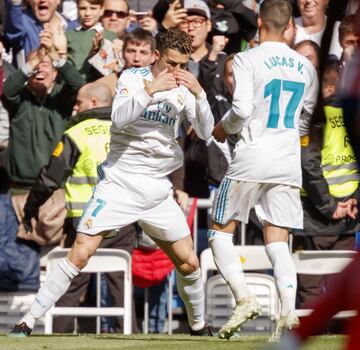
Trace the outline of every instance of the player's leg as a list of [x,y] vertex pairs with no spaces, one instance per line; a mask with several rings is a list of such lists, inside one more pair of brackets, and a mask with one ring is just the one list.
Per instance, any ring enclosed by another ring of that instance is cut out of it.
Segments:
[[167,242],[154,238],[155,241],[159,246],[168,256],[174,264],[176,270],[177,286],[179,294],[185,305],[189,324],[191,330],[191,334],[198,335],[212,335],[205,323],[205,309],[204,311],[205,299],[198,259],[193,249],[193,242],[191,236],[189,235],[186,237],[173,242]]
[[128,198],[126,189],[106,179],[104,179],[97,184],[93,195],[85,209],[82,217],[78,226],[76,238],[67,256],[63,259],[52,270],[44,284],[40,289],[35,299],[26,315],[19,321],[17,325],[10,333],[14,335],[23,336],[29,335],[35,324],[36,320],[45,314],[48,309],[64,294],[69,287],[72,279],[79,274],[80,270],[86,265],[89,259],[95,252],[106,234],[114,228],[118,228],[136,220],[131,217],[127,217],[125,221],[123,213],[126,205],[130,208],[129,210],[133,209],[132,203],[123,201],[123,198]]
[[277,289],[281,302],[281,309],[280,318],[275,331],[269,341],[277,341],[283,332],[296,326],[299,322],[295,312],[295,308],[297,284],[297,278],[295,266],[288,245],[288,239],[289,227],[296,228],[302,228],[302,209],[299,194],[299,189],[290,186],[278,185],[268,185],[255,209],[263,225],[265,248],[266,253],[273,266],[273,271]]
[[169,257],[172,261],[176,269],[177,281],[177,288],[186,308],[189,325],[191,330],[191,334],[202,335],[209,335],[209,328],[205,326],[204,311],[204,293],[198,259],[193,249],[193,244],[189,229],[184,214],[177,203],[173,199],[172,193],[169,193],[167,198],[158,205],[150,210],[143,213],[142,218],[139,223],[145,233],[149,235]]
[[92,236],[86,235],[82,233],[78,233],[75,241],[67,256],[60,261],[51,271],[44,284],[39,290],[28,312],[20,320],[10,334],[18,336],[26,336],[30,334],[35,325],[37,319],[43,316],[67,290],[69,287],[73,278],[77,276],[83,267],[85,267],[89,259],[95,252],[97,248],[100,244],[103,238],[101,235]]
[[251,295],[246,283],[242,265],[233,243],[233,233],[238,225],[239,221],[247,222],[250,209],[256,200],[258,195],[257,184],[249,183],[241,183],[231,180],[225,178],[216,193],[212,213],[212,220],[211,227],[208,232],[208,236],[209,244],[212,250],[214,261],[219,271],[228,285],[233,295],[236,302],[236,306],[232,315],[228,321],[222,326],[219,332],[219,338],[229,338],[248,320],[254,318],[259,315],[261,311],[260,306]]

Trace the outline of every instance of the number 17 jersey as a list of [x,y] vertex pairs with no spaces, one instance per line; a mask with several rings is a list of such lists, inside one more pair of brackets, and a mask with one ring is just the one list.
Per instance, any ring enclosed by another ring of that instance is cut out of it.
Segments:
[[318,81],[316,72],[310,61],[283,43],[266,41],[257,47],[246,52],[237,54],[234,58],[233,69],[235,87],[232,108],[222,119],[223,127],[228,134],[235,133],[239,135],[239,139],[234,150],[233,157],[226,176],[231,179],[251,182],[283,184],[301,187],[300,136],[306,135],[309,131],[310,121],[318,96]]

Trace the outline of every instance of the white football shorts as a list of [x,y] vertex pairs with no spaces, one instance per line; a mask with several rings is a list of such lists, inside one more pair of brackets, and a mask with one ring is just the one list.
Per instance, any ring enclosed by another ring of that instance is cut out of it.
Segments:
[[303,229],[303,212],[300,197],[300,189],[290,185],[258,183],[240,181],[224,178],[216,192],[211,215],[213,221],[219,224],[223,225],[227,223],[231,220],[235,220],[247,223],[248,221],[250,209],[254,207],[260,222],[266,221],[276,226],[290,228]]
[[123,173],[107,168],[100,169],[104,178],[100,180],[94,189],[93,195],[85,208],[81,219],[76,231],[90,235],[96,235],[105,232],[112,232],[137,221],[145,233],[152,237],[165,241],[173,242],[188,236],[190,232],[185,216],[181,209],[174,199],[172,191],[172,185],[167,177],[161,178],[152,178],[147,175]]

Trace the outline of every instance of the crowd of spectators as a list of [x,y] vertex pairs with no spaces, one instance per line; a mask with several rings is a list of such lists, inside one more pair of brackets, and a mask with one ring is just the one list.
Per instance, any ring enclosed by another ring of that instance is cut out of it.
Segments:
[[[72,121],[72,115],[78,114],[79,96],[85,84],[97,83],[114,95],[118,78],[122,71],[130,67],[140,68],[153,63],[155,58],[155,34],[176,27],[191,35],[193,52],[187,69],[196,76],[206,93],[217,123],[231,106],[233,90],[232,61],[235,54],[258,45],[257,24],[257,13],[260,1],[254,0],[183,0],[135,1],[117,0],[0,0],[0,6],[0,278],[2,291],[36,291],[39,286],[39,266],[41,247],[35,242],[17,237],[19,222],[13,207],[12,197],[39,189],[39,177],[44,176],[44,168],[54,155],[63,136]],[[286,43],[312,62],[322,80],[322,105],[338,108],[337,113],[314,118],[314,133],[309,140],[302,140],[303,151],[305,231],[297,233],[296,245],[305,249],[352,249],[358,227],[357,219],[350,217],[340,220],[343,203],[356,203],[359,199],[359,174],[353,154],[347,147],[346,159],[326,162],[323,158],[328,145],[323,137],[330,137],[331,122],[341,128],[347,140],[339,102],[343,85],[342,75],[360,41],[355,23],[360,20],[358,1],[348,0],[338,5],[336,14],[329,12],[329,0],[293,0],[294,16],[285,35]],[[218,186],[226,171],[237,136],[232,134],[224,145],[211,140],[206,142],[197,138],[190,125],[184,124],[179,127],[179,140],[184,146],[184,166],[174,181],[174,193],[182,207],[188,197],[209,198],[213,188]],[[322,281],[300,282],[302,305],[309,294],[316,295],[322,291]],[[47,179],[50,188],[61,187],[70,174],[71,169],[56,169]],[[346,190],[335,188],[336,183],[324,171],[325,166],[346,169],[339,176],[347,186]],[[199,227],[205,232],[208,226],[208,213],[205,209],[200,215]],[[249,222],[249,234],[256,235],[258,223],[255,218]],[[38,218],[38,213],[27,205],[27,219]],[[204,234],[199,238],[200,246],[208,243]],[[85,110],[98,107],[90,103]],[[331,50],[321,55],[323,47]]]

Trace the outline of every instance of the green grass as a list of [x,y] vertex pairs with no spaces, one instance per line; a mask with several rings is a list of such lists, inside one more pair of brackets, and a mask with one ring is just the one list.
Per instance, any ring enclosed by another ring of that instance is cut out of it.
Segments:
[[[0,335],[0,350],[100,350],[115,349],[164,350],[231,350],[235,349],[240,350],[261,349],[266,342],[267,337],[261,336],[242,336],[228,341],[215,338],[205,337],[191,337],[187,335],[133,335],[129,336],[117,335],[103,335],[97,336],[92,334],[90,335],[72,335],[50,336],[34,335],[27,338],[11,338],[4,335]],[[321,336],[313,339],[303,350],[341,350],[344,338],[340,336]]]

